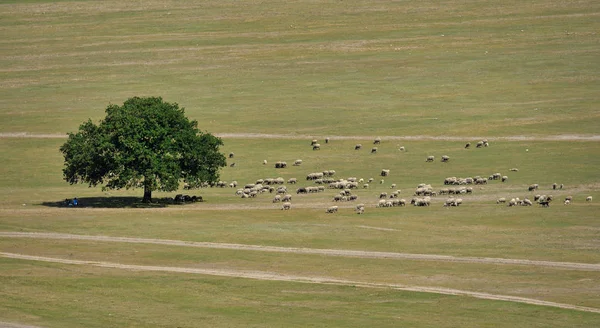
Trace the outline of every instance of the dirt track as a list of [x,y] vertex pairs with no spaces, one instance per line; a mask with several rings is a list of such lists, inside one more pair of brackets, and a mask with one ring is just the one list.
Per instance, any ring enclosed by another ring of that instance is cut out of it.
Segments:
[[[383,140],[428,140],[467,141],[487,139],[491,141],[587,141],[600,141],[600,135],[558,135],[536,136],[527,136],[523,135],[513,136],[494,137],[468,136],[438,136],[417,135],[413,136],[378,136]],[[325,136],[292,134],[273,134],[251,133],[215,133],[215,135],[222,138],[241,139],[278,139],[309,140],[315,138],[325,138]],[[68,136],[65,134],[40,134],[25,132],[5,132],[0,134],[0,138],[39,138],[43,139],[54,138],[62,139]],[[366,140],[373,139],[377,136],[326,136],[333,140]]]
[[383,252],[347,250],[300,248],[221,243],[203,242],[192,242],[176,240],[155,239],[120,237],[100,236],[80,235],[56,233],[0,232],[0,237],[19,238],[48,239],[78,240],[131,243],[151,244],[218,249],[226,249],[269,252],[307,254],[330,256],[406,260],[438,261],[445,262],[486,264],[509,265],[520,265],[546,267],[588,271],[600,271],[600,264],[544,261],[517,259],[491,258],[465,257],[457,257],[445,255]]
[[366,288],[382,288],[406,291],[474,297],[481,299],[504,301],[521,303],[567,309],[587,312],[600,313],[600,309],[546,301],[520,297],[485,293],[444,288],[433,287],[411,286],[396,284],[386,284],[344,280],[326,277],[316,277],[285,275],[272,272],[256,271],[245,271],[180,267],[147,266],[102,262],[73,260],[35,256],[11,253],[0,252],[0,255],[7,258],[57,263],[79,265],[86,265],[106,268],[110,268],[140,271],[153,271],[197,274],[217,276],[263,280],[335,285],[350,286]]

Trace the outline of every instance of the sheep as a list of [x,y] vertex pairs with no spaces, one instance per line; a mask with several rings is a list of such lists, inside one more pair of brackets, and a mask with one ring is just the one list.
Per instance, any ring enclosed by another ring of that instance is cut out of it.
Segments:
[[381,192],[379,197],[380,199],[384,199],[387,198],[387,194],[388,196],[387,192]]
[[331,207],[327,208],[326,213],[336,213],[338,210],[338,206],[329,206]]
[[394,184],[396,183],[392,184],[390,188],[393,189],[397,188],[396,187],[396,184]]
[[279,161],[275,163],[275,168],[285,168],[287,167],[287,163],[283,161]]
[[287,202],[283,203],[283,204],[281,209],[284,210],[290,210],[291,208],[291,204],[290,202]]
[[378,203],[377,207],[385,207],[386,205],[386,200],[384,199],[380,199]]
[[567,201],[571,202],[573,201],[573,196],[569,196],[565,197],[565,200],[569,200]]
[[374,178],[369,178],[368,181],[368,183],[372,183],[374,180]]
[[564,201],[564,205],[568,205],[572,202],[571,201],[567,199]]
[[426,162],[433,162],[435,157],[433,156],[429,156],[426,158]]
[[373,147],[371,150],[371,152],[372,154],[377,152],[378,148],[377,147]]
[[501,179],[502,182],[506,182],[508,179],[508,177],[506,176],[502,176]]
[[281,195],[277,194],[278,195],[275,195],[272,201],[273,203],[280,202],[282,199]]
[[448,157],[450,156],[444,155],[443,155],[441,159],[441,162],[448,162],[450,158]]
[[364,204],[358,204],[357,206],[356,204],[355,210],[357,213],[358,214],[364,214],[365,206]]
[[533,184],[528,187],[528,191],[531,191],[536,190],[540,187],[539,186],[538,184]]
[[233,158],[234,158],[234,153],[232,152],[230,152],[228,156],[230,159]]
[[263,165],[267,165],[268,164],[267,160],[263,160]]
[[404,199],[399,199],[398,202],[398,206],[406,206],[406,200]]
[[360,144],[356,144],[354,149],[356,150],[360,150],[362,147],[362,145]]
[[477,141],[476,148],[480,148],[483,147],[484,144],[483,141],[479,141],[478,143]]
[[304,194],[308,193],[308,191],[306,187],[301,187],[299,188],[298,188],[296,192],[298,193],[296,194]]
[[502,197],[500,198],[498,198],[496,202],[497,204],[506,203],[506,198]]
[[401,151],[405,151],[405,147],[403,146],[402,146],[398,149]]
[[348,201],[354,201],[358,199],[358,196],[356,195],[351,195],[348,197]]
[[368,189],[369,188],[369,184],[368,183],[364,183],[366,184],[363,184],[363,189]]
[[586,202],[591,202],[592,200],[592,196],[587,196],[586,198]]
[[296,166],[300,166],[302,164],[302,160],[300,159],[296,159],[298,160],[295,160],[293,165]]
[[529,199],[525,198],[522,202],[522,204],[520,205],[527,206],[532,206],[532,202]]
[[325,143],[328,144],[330,140],[330,138],[328,137],[325,138]]
[[375,138],[375,139],[373,143],[374,144],[379,144],[381,143],[381,139],[382,138],[379,137]]
[[514,198],[510,200],[507,206],[512,207],[512,206],[516,206],[517,204],[516,198],[515,200]]
[[464,148],[467,149],[470,147],[471,143],[469,142],[467,142]]
[[558,185],[556,184],[558,183],[553,183],[552,185],[552,189],[555,190],[556,190]]
[[235,167],[236,165],[236,163],[234,162],[229,165],[231,167]]
[[380,182],[380,184],[384,184],[385,180],[384,182],[384,179],[381,179]]
[[315,146],[314,145],[318,144],[318,140],[317,139],[313,139],[311,142],[311,146]]
[[281,201],[286,202],[291,202],[292,200],[292,195],[290,194],[285,194],[281,199]]
[[517,168],[511,168],[510,171],[514,172],[518,172],[520,170]]
[[562,190],[564,186],[563,184],[560,184],[559,189]]
[[320,145],[321,144],[317,143],[313,145],[312,148],[314,150],[320,150]]
[[336,195],[334,196],[332,201],[337,202],[339,202],[343,200],[343,196],[339,195]]
[[390,170],[388,169],[382,169],[380,175],[383,177],[389,176]]

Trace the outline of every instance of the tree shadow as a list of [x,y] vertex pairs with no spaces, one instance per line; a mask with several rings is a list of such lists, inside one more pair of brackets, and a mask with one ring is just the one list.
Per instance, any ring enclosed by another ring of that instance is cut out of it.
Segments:
[[128,197],[88,197],[78,198],[78,205],[74,206],[71,199],[52,202],[42,202],[41,205],[49,207],[80,208],[162,208],[173,205],[174,206],[179,206],[191,203],[192,202],[176,202],[172,197],[153,198],[151,203],[142,202],[142,198],[140,197],[126,196]]

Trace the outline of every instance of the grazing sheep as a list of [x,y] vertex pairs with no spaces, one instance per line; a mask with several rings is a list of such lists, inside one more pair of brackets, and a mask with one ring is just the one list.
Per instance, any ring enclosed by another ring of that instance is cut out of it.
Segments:
[[508,204],[509,207],[516,206],[517,204],[516,198],[515,200],[514,198],[510,200]]
[[559,189],[561,189],[562,190],[564,186],[563,184],[560,184]]
[[500,198],[498,198],[496,202],[497,204],[506,203],[506,198],[502,197]]
[[372,183],[374,180],[374,178],[369,178],[368,181],[368,183]]
[[327,208],[326,213],[334,213],[338,212],[338,206],[329,206],[331,207]]
[[380,199],[384,199],[387,198],[387,194],[388,196],[387,192],[381,192],[379,197]]
[[433,162],[435,157],[433,156],[429,156],[426,158],[426,162]]
[[386,200],[384,199],[380,199],[378,203],[377,207],[386,207]]
[[291,202],[292,200],[292,195],[290,194],[285,194],[281,199],[281,201],[286,202]]
[[478,143],[477,141],[476,148],[480,148],[483,147],[484,144],[483,141],[479,141]]
[[290,202],[287,202],[283,203],[283,204],[281,209],[284,210],[290,210],[291,208],[291,204]]
[[372,154],[377,152],[378,148],[377,147],[373,147],[371,150],[371,152]]
[[564,205],[568,205],[572,202],[571,201],[567,199],[567,200],[564,201]]
[[385,181],[382,179],[380,180],[380,184],[384,184]]
[[358,204],[355,208],[355,210],[357,213],[358,214],[364,214],[365,206],[364,204]]
[[311,142],[311,146],[315,146],[314,145],[318,144],[318,140],[317,139],[313,139]]
[[297,194],[307,194],[308,192],[307,188],[305,187],[301,187],[297,189]]
[[325,139],[325,143],[328,144],[330,140],[330,138],[328,137],[326,138]]
[[320,150],[320,144],[316,143],[317,144],[314,144],[312,149],[315,150]]
[[362,145],[360,144],[356,144],[354,149],[356,150],[360,150],[362,147]]
[[234,153],[232,152],[230,152],[228,156],[230,158],[234,158]]
[[471,143],[469,142],[467,142],[464,148],[467,149],[470,147]]
[[234,162],[229,165],[231,167],[235,167],[236,165],[236,163]]
[[263,165],[267,165],[268,164],[267,160],[263,160]]
[[290,184],[296,184],[297,182],[297,178],[291,178],[289,179],[288,179],[287,183]]
[[302,160],[300,159],[296,159],[298,160],[295,160],[293,165],[296,166],[298,166],[302,164]]
[[379,144],[381,143],[381,139],[382,138],[378,137],[374,140],[373,144]]
[[501,180],[502,182],[506,182],[508,179],[508,177],[506,176],[502,176]]
[[555,190],[556,190],[558,185],[556,184],[558,183],[553,183],[552,185],[552,189]]
[[275,163],[275,168],[285,168],[287,167],[287,163],[284,161],[279,161]]
[[382,169],[380,175],[383,177],[389,176],[390,170],[388,169]]
[[364,183],[366,184],[363,184],[363,189],[368,189],[369,188],[369,184],[368,183]]
[[592,200],[592,196],[587,196],[586,198],[586,202],[591,202]]
[[518,172],[519,171],[518,168],[511,168],[510,171],[514,172]]
[[573,196],[568,196],[564,198],[566,199],[564,200],[567,200],[571,202],[573,201]]
[[538,184],[533,184],[528,187],[528,191],[531,191],[536,190],[540,187],[539,186]]
[[448,162],[450,158],[448,157],[450,156],[444,155],[443,155],[441,159],[441,162]]
[[278,195],[275,195],[272,201],[273,203],[280,202],[282,199],[281,195],[277,194]]
[[402,146],[398,149],[401,151],[405,151],[405,147],[403,146]]
[[342,201],[343,200],[343,196],[339,195],[335,195],[333,198],[333,201],[338,202]]
[[406,200],[404,199],[399,199],[398,202],[398,206],[406,206]]
[[397,188],[396,187],[396,184],[394,184],[396,183],[392,184],[390,188],[393,189]]

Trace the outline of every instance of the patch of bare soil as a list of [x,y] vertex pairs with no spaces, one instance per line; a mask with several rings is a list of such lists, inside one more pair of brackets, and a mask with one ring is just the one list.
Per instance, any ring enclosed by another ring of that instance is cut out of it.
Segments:
[[600,264],[546,261],[519,259],[490,258],[474,257],[458,257],[446,255],[401,253],[351,250],[321,249],[254,245],[207,242],[195,242],[175,240],[120,237],[102,236],[80,235],[57,233],[0,232],[0,237],[13,238],[52,239],[115,242],[150,244],[219,249],[226,249],[269,252],[304,254],[347,257],[383,259],[412,260],[439,261],[445,262],[466,263],[516,265],[536,266],[587,271],[600,271]]
[[147,266],[104,262],[73,260],[0,252],[0,256],[8,258],[77,265],[85,265],[106,268],[122,269],[136,271],[153,271],[197,274],[217,276],[263,280],[335,285],[360,287],[365,288],[380,288],[407,291],[472,297],[482,299],[504,301],[560,308],[587,312],[600,313],[600,309],[520,297],[452,289],[435,287],[411,286],[396,284],[387,284],[345,280],[328,277],[318,277],[300,276],[281,274],[275,272],[257,271],[249,271],[218,269],[212,269],[181,267]]
[[[497,137],[465,136],[429,136],[425,135],[405,136],[378,136],[383,140],[426,140],[459,141],[478,140],[487,139],[491,141],[497,140],[508,141],[600,141],[600,135],[584,135],[565,134],[561,135],[533,136],[520,135]],[[290,134],[274,134],[252,133],[215,133],[215,135],[222,138],[243,139],[281,139],[304,140],[310,140],[314,138],[323,138],[328,137],[332,140],[358,140],[373,139],[377,136],[324,136],[312,135]],[[0,134],[0,138],[66,138],[66,134],[38,134],[27,132],[6,132]]]

